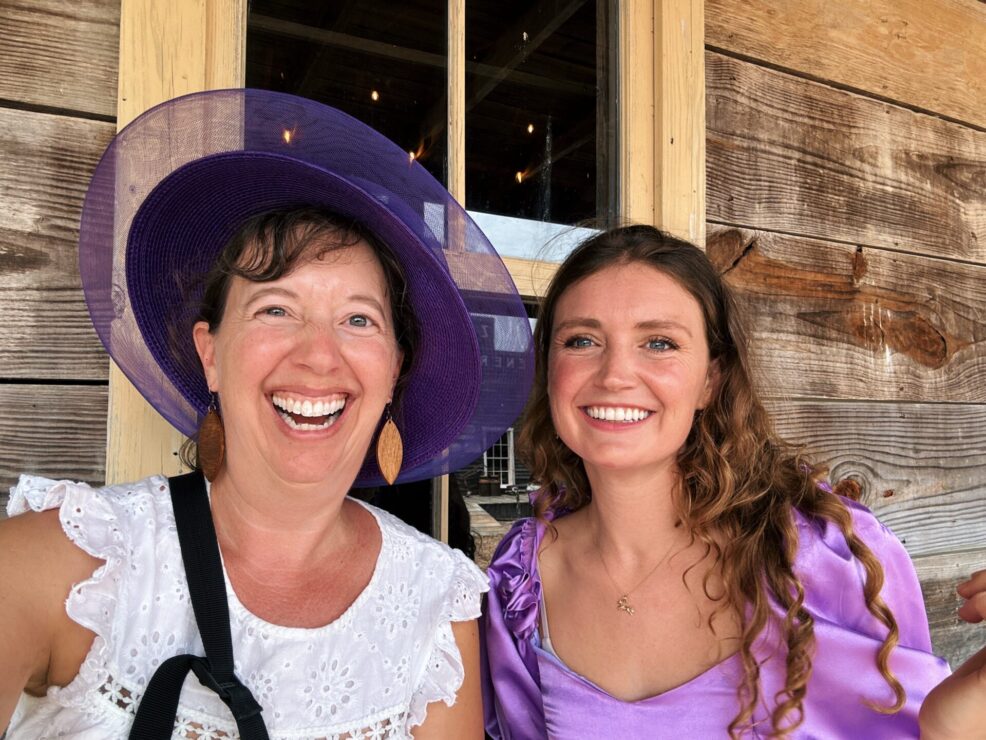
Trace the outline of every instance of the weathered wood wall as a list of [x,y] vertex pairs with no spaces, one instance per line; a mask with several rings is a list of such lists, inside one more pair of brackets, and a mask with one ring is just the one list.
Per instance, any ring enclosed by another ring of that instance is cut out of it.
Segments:
[[0,424],[0,504],[21,471],[100,483],[104,476],[108,361],[90,324],[82,295],[77,263],[77,223],[89,175],[115,130],[119,20],[119,0],[2,0],[0,8],[0,252]]
[[706,0],[706,24],[708,253],[736,288],[749,315],[759,373],[781,432],[831,467],[833,478],[853,477],[863,486],[864,500],[897,533],[915,560],[927,601],[936,649],[955,665],[984,642],[986,632],[956,620],[954,585],[971,570],[986,567],[986,4],[968,0]]
[[[982,641],[981,631],[959,625],[954,615],[953,583],[970,569],[986,566],[986,186],[986,4],[969,0],[706,0],[708,250],[738,290],[749,312],[763,381],[782,432],[831,466],[834,477],[852,476],[862,484],[866,501],[900,536],[915,558],[926,594],[937,649],[954,663]],[[2,0],[0,9],[0,323],[0,498],[20,471],[99,482],[104,478],[107,361],[87,320],[76,264],[77,220],[88,175],[114,130],[120,4],[115,0]]]

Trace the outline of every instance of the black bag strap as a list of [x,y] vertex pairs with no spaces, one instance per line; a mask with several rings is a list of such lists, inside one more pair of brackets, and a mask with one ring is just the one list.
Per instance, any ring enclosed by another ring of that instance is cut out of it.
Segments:
[[262,709],[249,690],[234,674],[233,655],[228,606],[218,543],[202,472],[196,471],[185,475],[169,478],[169,482],[179,542],[194,613],[207,657],[185,654],[172,657],[162,663],[152,677],[139,705],[129,738],[133,740],[166,740],[172,737],[181,689],[190,669],[204,685],[213,690],[231,710],[242,740],[270,740],[261,715]]

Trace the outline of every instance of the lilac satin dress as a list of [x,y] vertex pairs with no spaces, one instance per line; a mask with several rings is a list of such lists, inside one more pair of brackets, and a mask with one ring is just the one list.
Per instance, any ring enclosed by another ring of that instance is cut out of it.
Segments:
[[[728,738],[726,728],[738,712],[737,688],[743,674],[740,659],[736,654],[684,684],[659,695],[635,702],[619,701],[541,648],[539,629],[540,580],[536,555],[545,527],[531,518],[516,523],[500,544],[488,571],[491,582],[482,640],[486,729],[493,738],[508,740],[540,740],[546,738]],[[910,738],[918,736],[917,713],[924,696],[950,672],[945,661],[932,655],[924,603],[913,566],[901,543],[863,506],[847,501],[853,515],[855,531],[882,562],[886,578],[882,596],[897,618],[901,639],[891,656],[891,668],[907,692],[907,705],[896,715],[882,715],[869,708],[865,702],[892,703],[892,693],[876,667],[875,657],[887,630],[866,609],[862,591],[865,574],[836,525],[812,522],[796,513],[799,545],[795,568],[806,589],[806,608],[814,616],[816,645],[812,673],[804,703],[804,721],[791,738]],[[758,638],[753,650],[761,661],[762,696],[771,700],[784,686],[785,665],[777,631],[769,628]],[[760,705],[753,716],[764,736],[769,734],[771,706]],[[755,730],[743,737],[761,737]]]

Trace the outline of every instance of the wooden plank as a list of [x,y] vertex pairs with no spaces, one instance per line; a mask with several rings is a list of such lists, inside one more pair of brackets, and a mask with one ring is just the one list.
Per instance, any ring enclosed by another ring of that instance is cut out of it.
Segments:
[[4,440],[0,452],[0,517],[6,511],[6,494],[23,472],[57,479],[66,479],[102,485],[105,436],[107,393],[106,386],[68,386],[23,384],[11,385],[0,384],[0,439]]
[[945,553],[953,550],[980,547],[986,544],[986,404],[895,403],[796,401],[773,401],[768,404],[778,432],[790,441],[804,446],[809,460],[829,466],[831,480],[854,479],[863,489],[862,502],[871,508],[885,524],[893,529],[913,557]]
[[708,219],[714,221],[976,261],[986,263],[986,133],[709,52],[707,56],[708,180]]
[[718,226],[711,229],[706,252],[738,295],[756,351],[762,386],[769,395],[829,398],[967,402],[986,402],[986,267],[844,244]]
[[704,0],[662,0],[654,4],[655,164],[655,224],[664,230],[698,244],[704,243],[705,233],[706,161],[705,152],[706,132],[705,109]]
[[107,380],[107,357],[93,329],[79,288],[47,288],[35,289],[2,287],[0,291],[0,313],[3,317],[0,327],[0,379],[56,380]]
[[620,214],[626,221],[653,224],[655,217],[655,104],[654,97],[656,93],[654,55],[655,2],[648,0],[629,0],[618,3],[619,13],[618,29],[620,50],[618,69],[620,96],[620,106],[618,118],[620,155],[619,172]]
[[558,267],[558,264],[517,258],[504,257],[503,261],[516,285],[520,295],[529,298],[540,298],[544,296],[550,281]]
[[848,0],[708,0],[706,15],[706,40],[709,45],[896,101],[986,128],[986,4],[962,0]]
[[621,217],[628,221],[650,223],[697,243],[705,241],[705,77],[703,1],[699,0],[662,0],[658,2],[632,1],[619,4],[620,70],[620,143]]
[[244,86],[247,0],[227,0],[220,2],[191,0],[121,0],[118,106],[118,128],[122,127],[143,111],[173,97],[202,90]]
[[[194,0],[123,0],[121,7],[118,123],[120,128],[144,110],[175,96],[201,90],[240,86],[244,85],[247,0],[231,0],[223,3]],[[182,436],[151,408],[114,365],[110,372],[106,475],[108,482],[132,480],[156,473],[173,474],[181,469],[175,454],[182,442]]]
[[0,308],[7,320],[0,322],[0,377],[32,379],[106,379],[105,355],[89,323],[78,272],[78,223],[88,178],[113,130],[113,124],[46,114],[0,108],[0,201]]
[[0,228],[32,234],[39,234],[60,242],[52,245],[51,254],[63,266],[76,259],[75,245],[82,202],[91,173],[113,133],[113,125],[105,122],[78,119],[55,115],[0,108],[0,198]]
[[956,585],[967,578],[972,572],[986,567],[986,549],[971,550],[918,558],[914,562],[925,600],[934,652],[947,659],[954,669],[986,644],[986,629],[981,625],[970,625],[957,618],[956,611],[962,602],[955,592]]
[[0,98],[30,104],[111,117],[115,116],[120,2],[111,0],[5,0],[0,5],[0,37],[3,41],[3,50],[0,54]]

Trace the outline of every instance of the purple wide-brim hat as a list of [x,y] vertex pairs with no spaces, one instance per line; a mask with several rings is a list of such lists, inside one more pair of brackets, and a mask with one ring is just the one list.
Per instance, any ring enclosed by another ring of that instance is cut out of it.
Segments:
[[[142,114],[114,137],[95,170],[84,203],[80,229],[80,269],[85,296],[95,329],[110,355],[147,401],[184,435],[194,436],[211,398],[192,338],[192,327],[198,316],[204,277],[227,242],[250,216],[277,209],[314,206],[360,222],[390,248],[406,272],[409,300],[420,327],[420,336],[395,416],[405,445],[400,483],[447,474],[473,461],[499,438],[523,409],[532,379],[530,323],[508,272],[484,234],[441,184],[401,148],[361,122],[324,104],[286,94],[248,88],[199,93],[170,100]],[[371,447],[355,486],[383,484]]]

